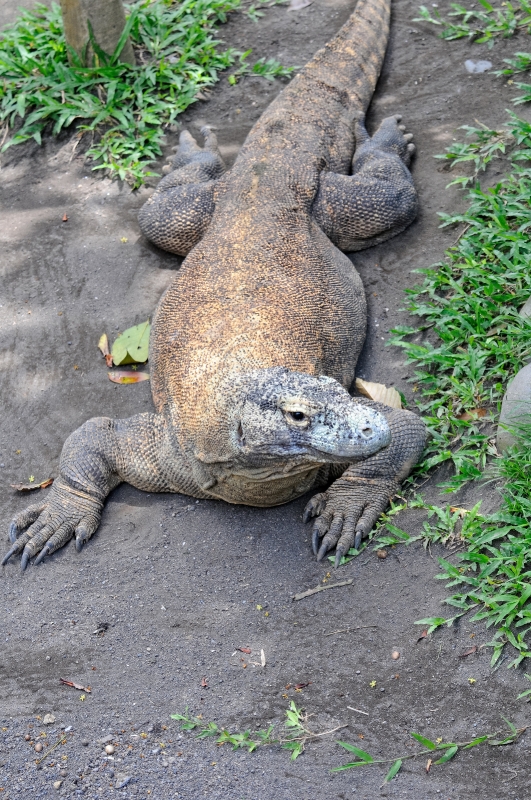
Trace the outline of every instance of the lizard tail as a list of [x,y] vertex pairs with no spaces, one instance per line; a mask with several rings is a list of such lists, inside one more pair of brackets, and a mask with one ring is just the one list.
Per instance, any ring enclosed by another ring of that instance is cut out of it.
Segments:
[[294,81],[325,84],[343,96],[343,102],[365,115],[373,93],[382,67],[389,35],[391,0],[358,0],[355,11],[333,39],[326,44],[305,67]]

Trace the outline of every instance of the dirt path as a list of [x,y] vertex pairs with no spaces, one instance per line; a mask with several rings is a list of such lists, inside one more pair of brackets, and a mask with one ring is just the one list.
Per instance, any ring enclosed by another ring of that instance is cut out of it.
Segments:
[[[340,737],[387,758],[410,750],[410,730],[452,742],[501,727],[500,713],[522,726],[530,716],[517,694],[529,685],[521,672],[489,669],[490,650],[461,659],[458,654],[491,638],[482,625],[465,622],[417,644],[419,618],[448,613],[439,603],[448,593],[437,580],[437,554],[419,548],[392,550],[384,561],[370,551],[331,577],[354,583],[293,603],[290,595],[321,584],[330,567],[315,563],[300,516],[305,500],[267,511],[142,493],[124,485],[109,499],[99,531],[79,556],[71,545],[21,576],[16,560],[3,569],[0,677],[0,785],[3,799],[62,796],[242,800],[368,800],[383,796],[421,800],[496,800],[529,797],[528,745],[525,738],[511,748],[477,748],[426,774],[422,762],[407,762],[398,778],[382,791],[383,770],[365,769],[330,775],[329,769],[349,760],[330,737],[310,746],[296,762],[276,747],[248,755],[180,734],[168,715],[185,709],[232,728],[261,727],[282,718],[290,698],[309,711],[316,731],[347,724]],[[180,261],[153,249],[140,235],[135,217],[149,190],[135,193],[85,170],[66,139],[9,151],[1,158],[1,398],[0,461],[2,529],[29,500],[12,492],[8,484],[55,475],[62,443],[72,430],[93,415],[126,416],[152,408],[148,383],[123,388],[110,383],[95,344],[104,329],[110,334],[148,318]],[[368,379],[393,383],[413,399],[400,352],[383,346],[389,328],[409,320],[402,308],[404,288],[415,282],[410,271],[438,261],[457,233],[438,229],[437,211],[462,208],[463,200],[433,159],[457,135],[458,126],[479,119],[492,127],[503,120],[508,101],[494,76],[466,74],[464,59],[488,57],[496,65],[519,44],[497,44],[493,49],[441,42],[429,28],[414,22],[417,2],[395,2],[391,45],[368,123],[372,126],[389,113],[401,112],[419,147],[413,170],[422,203],[419,219],[404,235],[353,258],[365,282],[370,308],[368,337],[359,372]],[[303,64],[343,23],[354,5],[346,0],[319,0],[298,13],[275,7],[256,25],[240,13],[221,32],[228,43],[289,64]],[[225,80],[184,116],[193,133],[204,123],[216,124],[224,155],[232,161],[250,128],[282,85],[250,77],[232,89]],[[52,742],[60,728],[69,728],[68,743],[36,770],[34,752],[23,736],[46,730]],[[402,515],[398,524],[413,533],[421,527],[422,514]],[[118,745],[113,760],[105,760],[99,740],[110,734]],[[93,687],[82,703],[81,692],[60,685],[60,677]],[[475,503],[482,493],[476,488],[458,498],[460,505]],[[0,4],[0,21],[7,22],[18,2]],[[57,721],[45,728],[41,719],[51,711]],[[371,626],[345,633],[329,633],[354,626]],[[263,648],[266,668],[255,665]]]

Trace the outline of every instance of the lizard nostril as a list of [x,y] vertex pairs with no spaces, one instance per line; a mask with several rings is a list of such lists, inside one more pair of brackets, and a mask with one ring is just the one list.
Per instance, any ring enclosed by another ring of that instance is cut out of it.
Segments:
[[370,438],[368,437],[372,436],[373,432],[372,428],[368,427],[364,428],[363,428],[361,432],[362,434],[365,438]]

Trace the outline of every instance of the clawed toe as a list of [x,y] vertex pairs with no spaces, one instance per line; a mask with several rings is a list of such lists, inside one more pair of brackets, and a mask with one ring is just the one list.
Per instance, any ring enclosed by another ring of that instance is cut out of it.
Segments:
[[321,514],[326,505],[326,493],[320,493],[313,496],[306,506],[303,512],[303,523],[307,523],[312,518]]

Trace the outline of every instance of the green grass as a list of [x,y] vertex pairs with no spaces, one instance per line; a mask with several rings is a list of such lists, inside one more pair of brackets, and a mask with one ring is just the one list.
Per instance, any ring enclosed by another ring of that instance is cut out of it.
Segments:
[[486,0],[478,0],[480,8],[473,7],[469,8],[457,3],[452,3],[446,19],[433,6],[430,11],[425,5],[419,8],[420,16],[413,21],[426,21],[437,26],[441,27],[441,38],[452,40],[467,38],[478,43],[488,42],[491,46],[497,37],[510,37],[521,31],[531,32],[531,3],[524,0],[518,0],[514,2],[503,2],[495,6]]
[[[519,444],[500,456],[496,449],[494,435],[502,398],[509,381],[531,358],[531,325],[518,312],[531,294],[531,123],[511,112],[501,130],[465,126],[469,141],[454,144],[441,156],[451,168],[466,169],[451,182],[467,190],[468,208],[462,215],[441,215],[443,226],[454,226],[456,238],[441,262],[421,271],[423,282],[407,292],[409,312],[416,317],[416,325],[394,329],[390,343],[401,348],[415,369],[413,389],[418,407],[433,437],[414,476],[414,482],[444,463],[449,469],[441,488],[454,493],[469,481],[490,478],[501,492],[500,507],[496,514],[481,514],[481,503],[469,510],[425,504],[419,496],[391,507],[374,539],[380,546],[423,540],[425,545],[438,542],[465,550],[440,561],[441,573],[436,577],[454,591],[445,601],[456,610],[453,616],[428,618],[417,621],[431,632],[473,611],[472,621],[482,620],[495,631],[488,645],[493,650],[492,665],[497,663],[507,642],[517,651],[509,666],[517,667],[531,652],[526,636],[531,629],[531,423],[518,430]],[[489,41],[500,35],[509,36],[520,30],[531,32],[531,5],[521,2],[496,8],[481,1],[482,11],[452,4],[449,16],[461,20],[457,26],[421,9],[422,19],[442,25],[442,38],[454,39],[466,36],[475,41]],[[407,507],[425,508],[428,513],[422,531],[414,537],[394,525],[391,518]],[[483,188],[479,179],[492,161],[503,156],[508,174],[492,187]],[[498,75],[510,76],[531,67],[531,54],[518,53]],[[528,97],[514,98],[517,103],[531,99],[531,85]]]
[[[128,19],[123,37],[114,54],[107,55],[97,48],[93,67],[83,66],[77,58],[69,65],[59,6],[55,3],[51,10],[40,4],[32,11],[24,11],[16,23],[4,31],[0,38],[0,138],[3,150],[32,138],[40,144],[45,131],[55,135],[77,122],[80,137],[89,137],[91,143],[85,155],[94,169],[103,169],[136,187],[150,174],[149,166],[161,153],[165,129],[195,100],[199,91],[218,82],[221,72],[238,62],[237,77],[251,72],[268,77],[289,76],[294,68],[285,68],[273,60],[261,60],[253,66],[248,65],[240,52],[231,48],[223,49],[215,31],[240,4],[240,0],[185,0],[181,4],[169,0],[139,0],[126,6]],[[138,64],[133,67],[117,60],[128,33],[131,37]]]
[[[444,225],[456,226],[456,244],[447,251],[445,260],[422,271],[424,282],[408,291],[409,311],[420,319],[416,326],[395,328],[390,343],[402,348],[409,362],[414,364],[416,401],[432,435],[420,473],[446,462],[452,463],[454,474],[445,481],[444,487],[452,492],[469,480],[481,477],[489,456],[496,456],[492,430],[508,380],[531,358],[531,325],[517,313],[531,294],[531,168],[528,160],[531,156],[531,125],[512,114],[506,132],[487,131],[497,147],[507,138],[514,143],[508,155],[510,174],[493,187],[483,190],[477,182],[468,192],[469,206],[464,214],[442,216]],[[480,139],[470,145],[454,145],[446,155],[456,162],[471,160],[477,171],[478,143],[490,150],[483,131],[479,131]]]
[[214,721],[207,722],[200,716],[191,717],[186,709],[184,715],[174,714],[170,717],[179,722],[182,731],[196,731],[196,738],[202,739],[215,737],[215,741],[218,746],[229,744],[233,750],[244,749],[251,753],[261,747],[271,745],[278,745],[291,752],[291,760],[295,760],[304,751],[306,743],[335,732],[338,728],[323,732],[315,733],[308,728],[308,716],[303,709],[297,707],[294,701],[290,701],[289,705],[285,712],[285,719],[279,730],[275,730],[275,725],[270,725],[267,729],[255,731],[232,732],[225,728],[220,728]]
[[380,788],[394,779],[401,769],[404,761],[412,759],[429,757],[428,768],[447,763],[461,751],[470,749],[479,745],[486,744],[493,746],[505,746],[513,744],[525,731],[528,726],[518,729],[510,721],[503,717],[507,727],[505,731],[476,736],[468,741],[460,742],[444,742],[440,739],[433,741],[420,734],[411,732],[411,736],[423,746],[422,750],[413,753],[409,752],[397,757],[383,759],[375,758],[368,752],[346,742],[338,741],[339,745],[355,756],[356,760],[332,769],[333,773],[361,767],[376,766],[392,764]]

